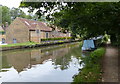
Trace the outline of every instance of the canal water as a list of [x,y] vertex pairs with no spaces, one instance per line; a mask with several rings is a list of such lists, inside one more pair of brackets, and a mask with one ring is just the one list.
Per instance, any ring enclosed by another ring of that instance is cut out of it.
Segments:
[[83,66],[82,64],[80,65],[81,60],[81,56],[86,56],[81,53],[81,48],[79,47],[79,43],[70,43],[68,44],[58,45],[46,47],[31,49],[23,49],[19,50],[3,51],[2,54],[2,68],[0,74],[0,81],[7,82],[71,82],[73,81],[73,77],[78,74],[80,70]]

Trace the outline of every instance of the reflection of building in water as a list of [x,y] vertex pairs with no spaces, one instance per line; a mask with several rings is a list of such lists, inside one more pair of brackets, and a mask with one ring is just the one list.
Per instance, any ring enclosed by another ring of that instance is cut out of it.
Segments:
[[4,68],[8,68],[13,67],[8,63],[7,59],[7,56],[2,56],[4,57],[1,56],[2,61],[1,65],[3,66],[1,67],[0,68],[0,69]]
[[41,53],[41,49],[37,50],[31,50],[30,54],[31,52],[31,64],[30,62],[31,65],[42,64],[44,60],[50,59],[52,56],[52,52],[47,52]]
[[7,55],[7,59],[9,64],[10,64],[19,72],[23,71],[23,69],[27,67],[30,63],[30,52],[23,51],[21,52],[12,52],[8,54]]
[[30,65],[34,65],[38,63],[39,63],[40,60],[42,56],[41,55],[41,49],[36,49],[38,50],[31,50],[30,53]]
[[68,51],[68,48],[62,48],[58,50],[54,50],[53,53],[54,60],[56,57],[60,57],[63,56],[68,53],[69,49]]
[[44,49],[44,52],[41,52],[41,49],[37,49],[27,50],[23,51],[23,50],[16,51],[14,52],[10,51],[10,53],[5,54],[4,52],[3,56],[5,56],[8,62],[8,64],[9,64],[15,68],[18,72],[20,72],[24,70],[26,69],[24,68],[31,68],[32,66],[33,65],[40,64],[44,63],[42,62],[49,59],[52,59],[55,63],[55,60],[62,57],[66,54],[68,53],[69,49],[70,48],[59,48],[61,49],[57,49],[49,51],[47,50],[46,52]]
[[12,52],[6,55],[8,63],[10,64],[19,72],[23,71],[23,69],[27,68],[31,68],[32,66],[30,65],[34,65],[40,63],[41,63],[40,60],[42,58],[41,49],[37,49],[37,50],[21,51]]

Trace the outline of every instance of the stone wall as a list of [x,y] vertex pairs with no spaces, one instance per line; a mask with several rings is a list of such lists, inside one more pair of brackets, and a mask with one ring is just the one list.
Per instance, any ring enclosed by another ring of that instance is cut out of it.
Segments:
[[35,31],[37,30],[33,31],[30,31],[30,41],[36,42],[40,43],[41,41],[41,39],[46,38],[46,33],[48,33],[48,38],[51,38],[51,36],[50,32],[41,31],[38,33]]
[[12,44],[13,43],[13,39],[17,39],[16,40],[17,43],[21,43],[28,42],[30,38],[29,37],[29,30],[24,23],[22,23],[18,18],[14,20],[6,30],[6,41],[8,44]]
[[69,33],[64,33],[56,31],[52,31],[51,33],[50,31],[50,38],[54,38],[65,37],[71,37],[71,34]]

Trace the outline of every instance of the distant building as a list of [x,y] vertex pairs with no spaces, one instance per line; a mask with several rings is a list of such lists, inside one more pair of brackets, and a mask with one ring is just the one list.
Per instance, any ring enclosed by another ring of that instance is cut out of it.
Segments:
[[50,27],[45,23],[38,21],[30,20],[22,18],[17,17],[9,26],[6,30],[6,41],[8,44],[17,43],[22,43],[30,41],[37,42],[39,42],[40,44],[41,40],[41,39],[46,38],[51,38],[66,37],[70,37],[70,33],[69,32],[63,33],[60,31],[57,30],[59,29],[52,30],[54,29]]
[[2,44],[6,43],[6,37],[4,28],[0,26],[0,44]]

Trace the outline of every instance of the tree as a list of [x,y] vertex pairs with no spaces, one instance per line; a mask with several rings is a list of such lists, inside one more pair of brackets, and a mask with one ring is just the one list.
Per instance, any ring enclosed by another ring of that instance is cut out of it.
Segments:
[[30,14],[28,16],[27,14],[25,18],[29,19],[33,19],[33,15],[32,17]]
[[4,6],[2,6],[2,24],[6,25],[5,24],[7,21],[10,25],[11,22],[10,11],[10,9],[8,7]]
[[[63,4],[62,2],[41,2],[37,3],[25,2],[21,2],[21,7],[26,7],[30,8],[30,11],[34,11],[32,10],[37,9],[39,10],[36,13],[40,16],[46,14],[44,13],[48,13],[47,17],[46,17],[47,19],[53,21],[51,22],[59,26],[60,26],[65,29],[68,29],[72,31],[73,35],[79,34],[81,36],[85,39],[92,37],[95,37],[100,35],[104,35],[105,32],[110,35],[111,35],[111,39],[112,43],[120,41],[120,34],[119,30],[120,24],[119,26],[120,20],[120,2],[104,3],[105,2],[100,3],[96,2],[96,3],[71,2],[67,2]],[[51,15],[51,11],[55,10],[54,7],[55,7],[61,12],[52,12],[52,14]],[[41,8],[41,7],[45,9],[44,12]]]
[[26,16],[26,15],[21,9],[17,8],[15,8],[13,7],[10,11],[11,17],[13,21],[16,17],[20,17],[25,18]]
[[2,25],[2,6],[0,4],[0,25]]

